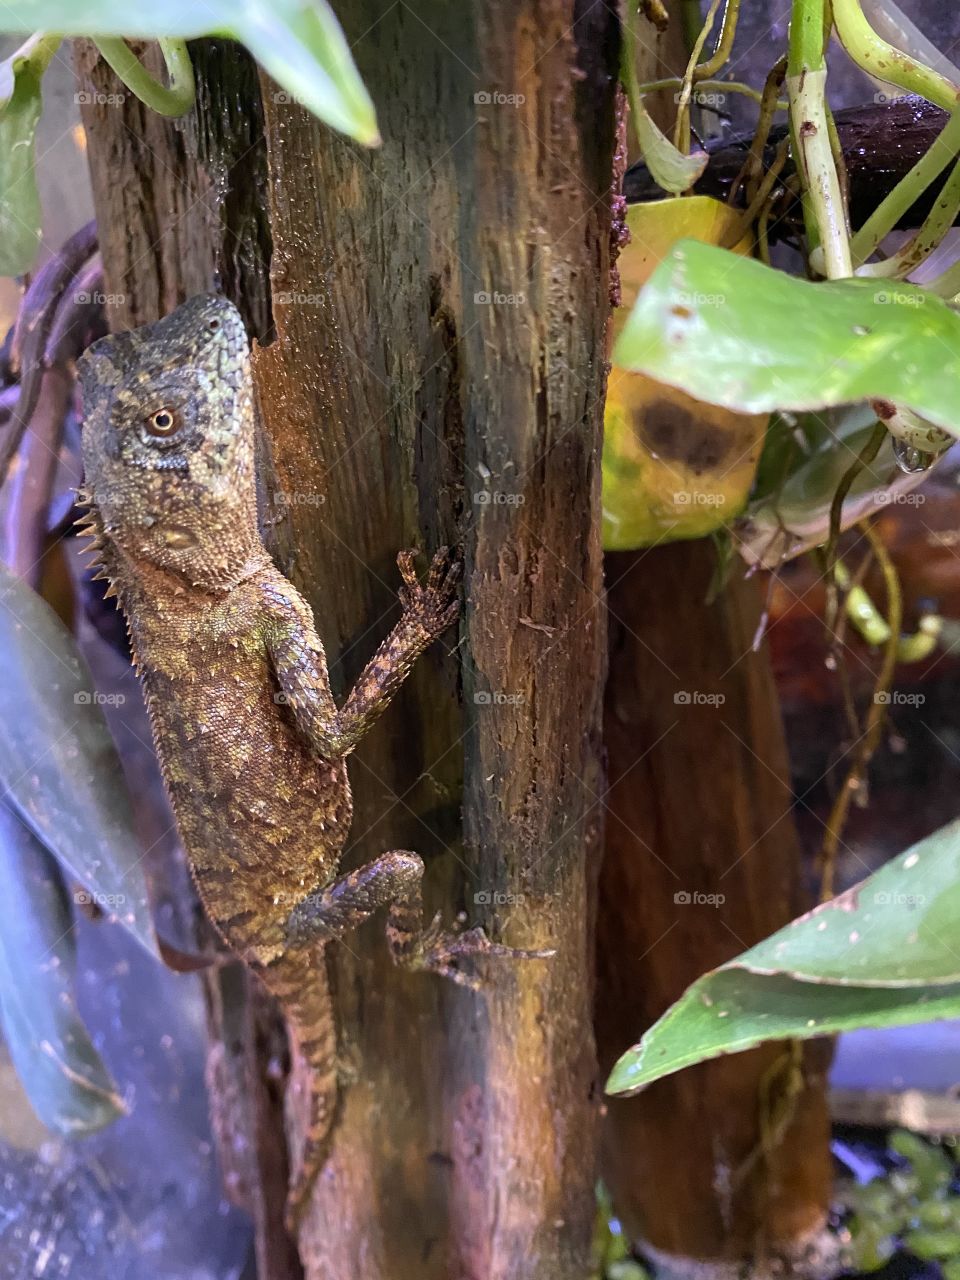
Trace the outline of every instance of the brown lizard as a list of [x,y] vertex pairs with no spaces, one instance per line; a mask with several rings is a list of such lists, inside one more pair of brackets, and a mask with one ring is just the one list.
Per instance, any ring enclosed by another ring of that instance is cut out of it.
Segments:
[[164,320],[94,342],[79,363],[84,409],[85,518],[101,569],[127,618],[135,666],[141,678],[163,776],[203,905],[220,935],[279,999],[291,1029],[295,1053],[287,1113],[299,1115],[306,1140],[294,1154],[287,1218],[296,1223],[323,1160],[337,1098],[336,1040],[325,966],[324,947],[386,905],[388,944],[396,964],[432,970],[472,987],[477,983],[457,966],[461,957],[474,953],[521,954],[489,942],[479,928],[458,935],[422,925],[422,861],[414,851],[392,850],[346,876],[337,875],[353,812],[345,759],[390,701],[420,655],[458,616],[459,561],[442,548],[434,557],[425,586],[417,579],[412,551],[399,553],[401,617],[339,709],[331,693],[325,655],[310,608],[272,561],[259,536],[255,490],[253,398],[246,335],[238,310],[223,297],[194,297]]

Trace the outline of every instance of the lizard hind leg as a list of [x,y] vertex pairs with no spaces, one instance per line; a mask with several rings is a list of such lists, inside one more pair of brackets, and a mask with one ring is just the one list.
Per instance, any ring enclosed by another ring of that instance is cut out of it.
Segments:
[[386,935],[394,963],[403,968],[432,971],[473,990],[482,990],[482,980],[460,968],[462,959],[486,956],[518,959],[547,958],[553,951],[523,951],[490,942],[480,927],[462,933],[441,931],[438,918],[425,928],[423,920],[422,887],[424,864],[417,853],[407,850],[392,850],[336,880],[325,889],[304,899],[292,912],[286,927],[288,949],[292,952],[341,938],[369,918],[379,908],[388,907]]
[[287,1019],[291,1053],[291,1067],[284,1101],[291,1169],[285,1212],[286,1228],[295,1236],[327,1154],[338,1103],[338,1084],[336,1030],[325,957],[321,946],[285,953],[262,973],[268,987],[279,1000]]

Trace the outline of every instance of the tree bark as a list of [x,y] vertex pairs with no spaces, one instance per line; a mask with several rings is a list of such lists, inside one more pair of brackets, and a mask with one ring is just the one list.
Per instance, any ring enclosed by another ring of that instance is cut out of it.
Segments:
[[[610,776],[607,839],[599,897],[597,1036],[604,1071],[695,979],[781,927],[804,908],[800,847],[794,825],[783,732],[766,649],[751,650],[761,611],[758,590],[737,571],[713,604],[705,603],[717,562],[712,543],[705,540],[607,556],[611,641],[605,727]],[[825,1221],[831,1178],[824,1076],[828,1054],[819,1044],[804,1052],[800,1077],[791,1077],[782,1044],[703,1064],[667,1078],[633,1099],[610,1099],[604,1128],[602,1168],[616,1209],[632,1236],[658,1252],[662,1268],[682,1275],[689,1259],[755,1264],[758,1273],[772,1257],[792,1262],[815,1241]],[[776,1139],[763,1145],[761,1124],[764,1113]]]
[[[392,970],[378,929],[368,928],[335,954],[340,1034],[353,1077],[301,1241],[310,1277],[507,1279],[533,1273],[581,1280],[588,1265],[593,1206],[594,1060],[590,1037],[589,856],[597,847],[600,782],[599,698],[604,658],[599,541],[599,452],[607,289],[615,21],[608,11],[564,2],[406,6],[370,0],[344,15],[348,37],[376,101],[386,142],[375,154],[348,145],[266,84],[277,343],[258,353],[255,375],[291,520],[280,541],[295,579],[313,601],[343,689],[387,627],[396,583],[393,554],[406,544],[466,543],[463,702],[459,699],[456,653],[435,649],[350,765],[357,801],[350,865],[398,845],[416,848],[428,861],[427,911],[458,907],[514,946],[557,949],[553,960],[490,961],[485,997]],[[463,777],[464,840],[456,813]]]

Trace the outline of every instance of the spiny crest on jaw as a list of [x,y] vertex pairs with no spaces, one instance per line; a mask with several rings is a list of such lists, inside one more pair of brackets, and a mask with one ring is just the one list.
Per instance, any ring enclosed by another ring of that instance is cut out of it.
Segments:
[[91,582],[106,580],[110,583],[104,593],[104,599],[117,598],[116,608],[120,607],[116,578],[105,558],[109,553],[109,546],[99,512],[93,502],[93,495],[89,489],[82,487],[75,490],[75,503],[80,512],[73,525],[77,532],[77,536],[86,540],[86,545],[81,549],[80,554],[93,557],[85,567],[89,570],[97,570],[91,574]]

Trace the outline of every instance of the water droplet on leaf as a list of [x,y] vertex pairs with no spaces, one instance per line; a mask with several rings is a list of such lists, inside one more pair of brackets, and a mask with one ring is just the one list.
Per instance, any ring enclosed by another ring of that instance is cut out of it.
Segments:
[[908,474],[913,474],[925,471],[930,468],[935,460],[935,455],[924,452],[912,445],[899,438],[893,438],[893,450],[896,463],[901,472]]

